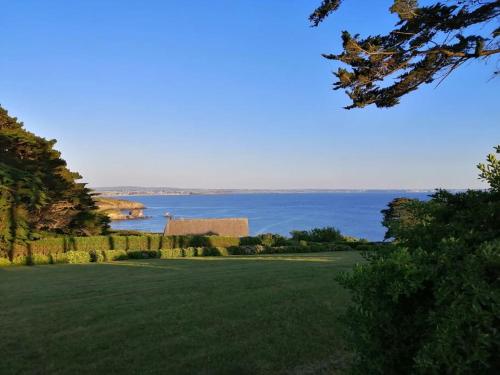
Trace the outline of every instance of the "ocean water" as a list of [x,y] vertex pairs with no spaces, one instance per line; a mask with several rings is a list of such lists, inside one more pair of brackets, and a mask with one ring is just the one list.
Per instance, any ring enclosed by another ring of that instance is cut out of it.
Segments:
[[425,193],[377,191],[378,192],[362,192],[304,193],[278,193],[210,195],[162,196],[130,196],[118,198],[141,202],[147,207],[145,211],[146,219],[119,221],[112,222],[112,228],[156,232],[162,232],[167,219],[163,216],[167,211],[177,218],[203,218],[248,217],[251,235],[273,232],[288,236],[291,230],[303,230],[319,227],[333,226],[341,230],[342,234],[373,240],[382,240],[386,229],[381,224],[382,216],[380,212],[393,199],[397,197],[416,198],[426,200],[429,193]]

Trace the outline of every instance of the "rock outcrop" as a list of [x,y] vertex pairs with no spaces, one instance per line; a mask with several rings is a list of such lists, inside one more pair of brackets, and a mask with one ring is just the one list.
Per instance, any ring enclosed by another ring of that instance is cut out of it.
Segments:
[[147,208],[142,204],[143,203],[104,197],[95,197],[94,199],[98,207],[99,211],[105,214],[112,220],[123,220],[138,219],[145,218],[143,209]]

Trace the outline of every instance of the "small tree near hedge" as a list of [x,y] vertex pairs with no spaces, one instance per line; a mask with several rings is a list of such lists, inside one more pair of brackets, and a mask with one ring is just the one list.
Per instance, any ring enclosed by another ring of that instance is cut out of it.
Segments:
[[[445,191],[437,191],[428,202],[412,201],[393,203],[385,212],[384,223],[397,245],[367,255],[368,262],[357,266],[353,272],[340,276],[340,282],[351,291],[353,303],[346,314],[350,342],[355,352],[352,373],[389,374],[467,374],[471,373],[486,374],[500,373],[500,224],[500,192],[492,185],[489,191],[468,191],[455,194]],[[494,167],[497,159],[489,156],[487,165],[480,170],[492,171],[494,175],[484,175],[488,182],[498,181],[500,169]]]

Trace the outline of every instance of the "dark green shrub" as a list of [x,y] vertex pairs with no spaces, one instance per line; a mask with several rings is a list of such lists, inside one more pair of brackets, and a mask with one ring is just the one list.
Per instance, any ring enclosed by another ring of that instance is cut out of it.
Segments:
[[[240,245],[243,246],[262,245],[261,238],[257,237],[247,236],[248,237],[244,237],[240,238]],[[237,245],[231,245],[234,246],[239,246]]]
[[288,245],[288,240],[284,237],[278,234],[266,233],[267,234],[262,234],[258,236],[260,243],[259,245],[268,246],[266,247],[280,246],[284,246]]
[[215,255],[222,256],[229,256],[230,254],[227,248],[222,247],[218,247],[213,249],[217,254]]
[[314,242],[332,242],[339,241],[343,240],[343,236],[341,235],[340,231],[332,227],[327,227],[323,228],[315,228],[308,231],[292,231],[291,234],[292,240],[297,242],[302,240]]
[[109,261],[124,260],[128,259],[127,251],[123,250],[106,250],[101,252],[104,258],[104,261]]
[[[500,192],[492,185],[490,191],[469,191],[453,194],[446,191],[437,191],[428,202],[416,201],[400,201],[391,205],[384,212],[384,224],[397,245],[370,244],[368,248],[378,250],[366,252],[367,262],[356,267],[352,273],[343,275],[339,281],[349,289],[353,303],[346,314],[350,335],[350,342],[355,353],[353,372],[379,374],[495,374],[500,372],[500,336],[498,312],[500,308]],[[489,164],[499,163],[490,155]],[[500,167],[496,172],[500,182]]]
[[93,262],[104,262],[105,258],[104,259],[103,251],[95,250],[91,251],[90,250],[90,255],[92,263]]
[[161,256],[160,255],[159,251],[151,250],[143,250],[145,251],[138,250],[134,251],[132,250],[127,252],[128,258],[131,259],[143,259],[154,258],[158,258]]

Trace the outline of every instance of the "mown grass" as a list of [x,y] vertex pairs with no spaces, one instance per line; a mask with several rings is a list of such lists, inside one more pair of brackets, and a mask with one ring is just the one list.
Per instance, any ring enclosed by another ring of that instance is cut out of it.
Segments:
[[332,373],[345,364],[347,355],[344,350],[339,317],[348,302],[348,294],[334,280],[338,272],[347,270],[362,258],[355,252],[254,256],[208,257],[161,260],[157,259],[75,265],[62,265],[0,268],[0,374],[77,374],[211,374]]

